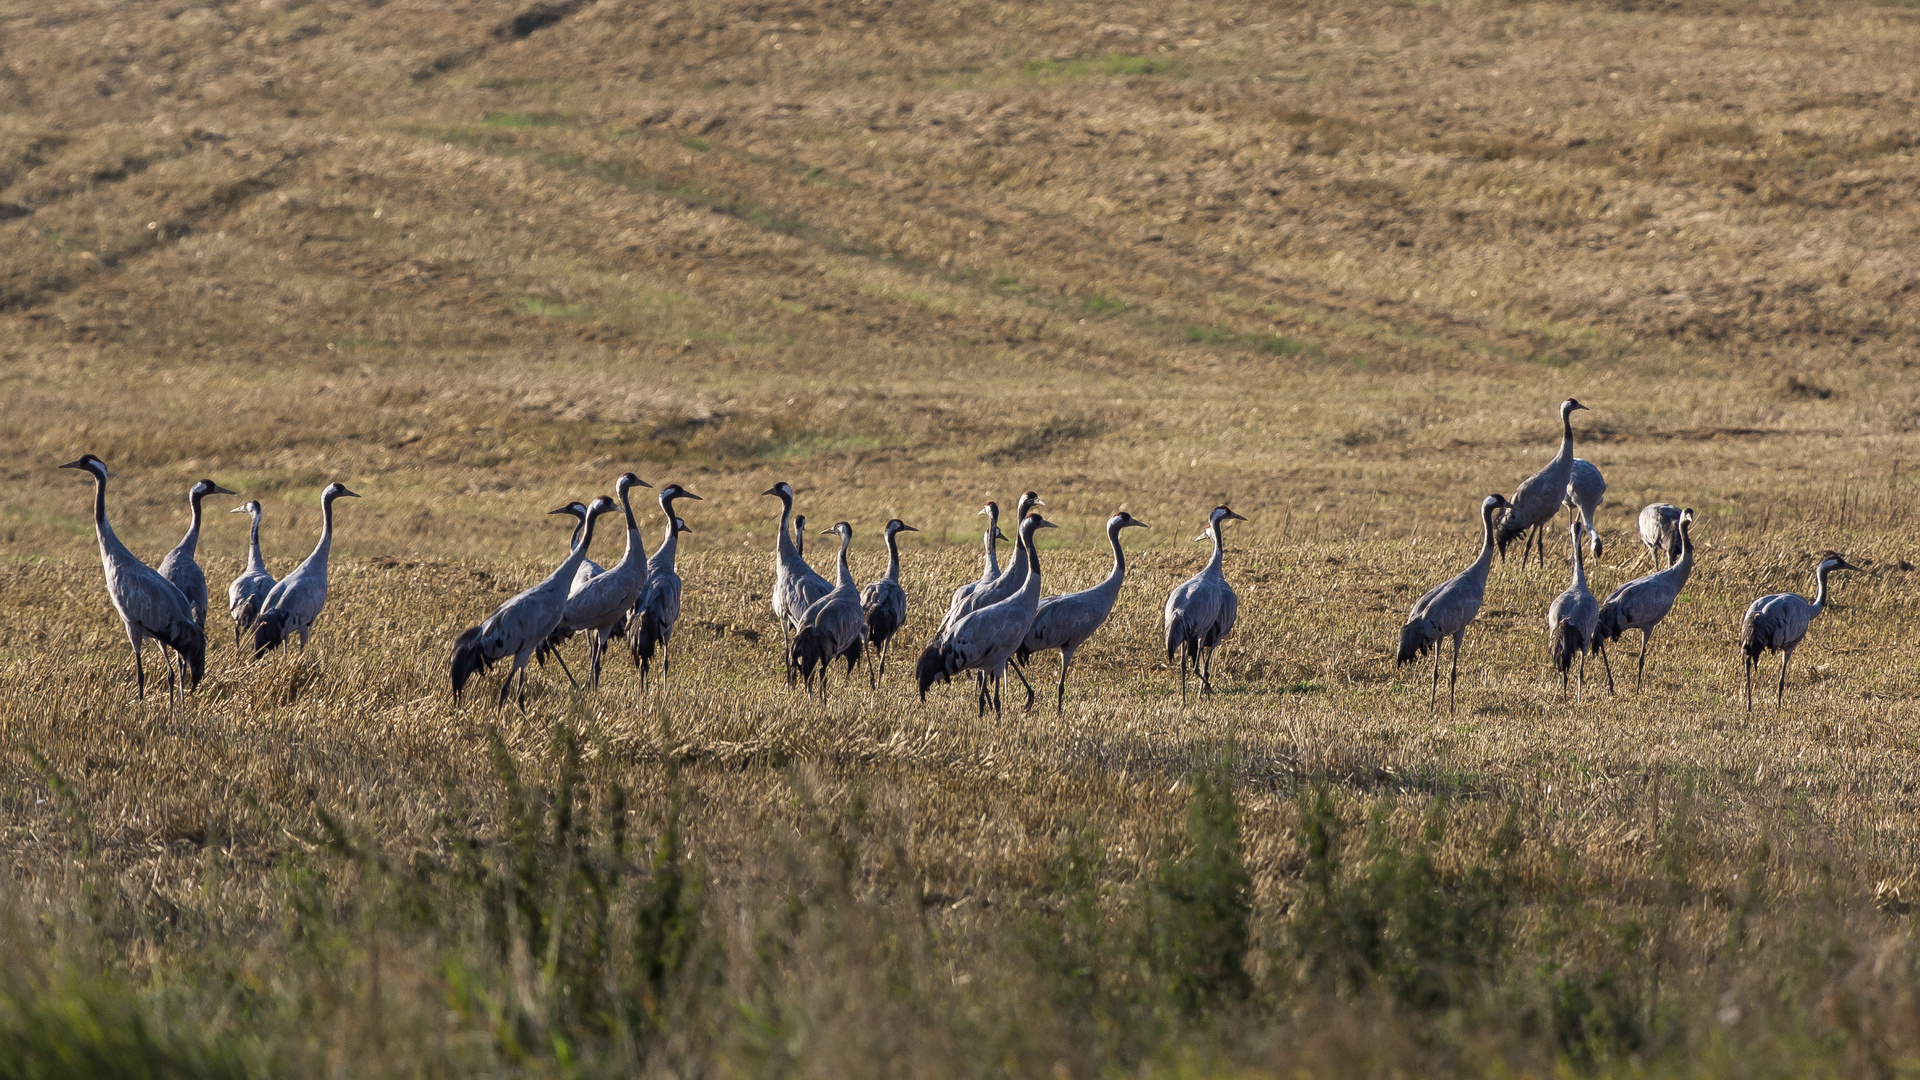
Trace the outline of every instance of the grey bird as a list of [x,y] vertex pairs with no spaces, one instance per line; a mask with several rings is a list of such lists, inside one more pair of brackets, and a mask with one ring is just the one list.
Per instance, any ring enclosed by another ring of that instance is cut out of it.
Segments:
[[1482,502],[1483,545],[1477,558],[1461,573],[1423,594],[1413,606],[1401,632],[1396,665],[1408,664],[1431,649],[1436,660],[1429,709],[1437,708],[1437,688],[1439,680],[1440,642],[1452,637],[1452,656],[1449,678],[1449,712],[1454,712],[1459,652],[1465,630],[1480,611],[1496,544],[1495,514],[1510,504],[1498,493],[1486,497]]
[[790,658],[792,635],[798,619],[812,603],[832,590],[832,586],[806,563],[789,530],[793,509],[794,491],[788,482],[780,481],[762,493],[763,497],[779,497],[783,506],[776,543],[775,562],[775,578],[771,596],[771,606],[782,627],[784,640],[783,656]]
[[1571,584],[1552,603],[1547,614],[1550,657],[1554,666],[1562,675],[1564,694],[1575,657],[1579,658],[1578,680],[1575,686],[1575,702],[1580,702],[1584,686],[1584,666],[1591,650],[1598,619],[1599,604],[1589,588],[1581,550],[1582,521],[1577,519],[1569,526],[1573,572]]
[[334,502],[341,497],[360,497],[338,482],[328,484],[322,491],[323,528],[319,541],[311,554],[270,591],[255,622],[254,637],[254,656],[256,660],[297,634],[303,651],[313,624],[323,609],[328,593],[328,564],[334,529]]
[[822,533],[840,536],[836,583],[833,589],[812,604],[803,612],[791,646],[789,683],[796,673],[805,681],[809,694],[813,692],[813,675],[817,666],[820,674],[820,691],[824,701],[829,666],[836,659],[847,656],[849,677],[859,654],[857,650],[864,642],[866,627],[859,587],[852,574],[848,556],[852,533],[850,523],[842,521]]
[[[1680,558],[1669,567],[1633,580],[1615,588],[1601,605],[1595,637],[1595,646],[1606,656],[1605,646],[1629,630],[1638,629],[1643,634],[1636,674],[1636,690],[1640,687],[1644,672],[1644,665],[1653,631],[1668,614],[1690,575],[1694,558],[1694,549],[1690,539],[1690,526],[1694,518],[1692,508],[1681,510],[1678,521],[1681,543]],[[1609,662],[1609,694],[1614,691]]]
[[1541,558],[1544,562],[1544,540],[1539,538],[1544,527],[1559,511],[1571,482],[1574,457],[1571,413],[1588,408],[1571,398],[1561,403],[1560,414],[1563,426],[1563,438],[1558,452],[1545,467],[1522,483],[1509,501],[1509,509],[1497,533],[1497,544],[1503,559],[1512,539],[1524,537],[1522,569],[1526,566],[1528,554],[1534,542],[1539,539]]
[[[1106,531],[1113,555],[1113,564],[1108,576],[1095,586],[1084,590],[1047,597],[1039,602],[1032,625],[1016,652],[1016,659],[1022,666],[1035,654],[1054,649],[1060,650],[1060,667],[1056,693],[1056,715],[1063,713],[1066,678],[1076,652],[1109,618],[1126,575],[1126,562],[1120,539],[1120,531],[1129,527],[1149,528],[1123,510],[1108,519]],[[1026,707],[1031,708],[1034,698],[1030,690]]]
[[173,583],[188,599],[194,611],[196,621],[204,628],[208,604],[208,591],[205,576],[195,557],[202,524],[202,501],[209,494],[237,494],[208,479],[201,479],[192,486],[188,495],[191,515],[189,528],[180,542],[163,559],[158,569],[162,577]]
[[1638,531],[1644,549],[1656,568],[1660,567],[1663,553],[1669,566],[1678,559],[1681,545],[1679,523],[1681,512],[1679,508],[1669,503],[1653,503],[1643,508],[1638,515]]
[[984,534],[984,565],[980,579],[960,585],[952,594],[949,607],[940,625],[943,630],[962,614],[965,601],[978,589],[988,587],[1000,577],[1001,571],[997,558],[997,542],[1006,539],[998,526],[1000,510],[996,502],[990,500],[985,504],[979,514],[989,517],[989,522]]
[[1829,574],[1838,571],[1862,571],[1837,553],[1828,550],[1815,568],[1816,594],[1812,602],[1797,594],[1783,593],[1760,597],[1749,606],[1743,619],[1740,642],[1744,657],[1747,709],[1751,712],[1753,674],[1763,650],[1781,652],[1782,658],[1775,708],[1783,707],[1787,669],[1794,651],[1804,639],[1811,622],[1825,610],[1829,593]]
[[1223,575],[1224,546],[1223,525],[1226,520],[1247,520],[1223,504],[1210,511],[1208,528],[1195,541],[1211,539],[1213,548],[1210,560],[1200,572],[1174,588],[1166,600],[1163,616],[1167,662],[1180,653],[1182,703],[1185,699],[1189,668],[1201,678],[1201,694],[1211,694],[1211,662],[1218,643],[1231,632],[1237,620],[1237,595]]
[[701,497],[673,482],[660,491],[658,502],[669,522],[663,541],[649,560],[646,587],[629,621],[637,629],[629,635],[632,656],[641,673],[641,686],[645,688],[649,668],[656,651],[660,653],[663,680],[670,668],[670,639],[681,614],[682,582],[676,567],[679,535],[692,531],[674,512],[673,503],[681,498],[701,501]]
[[[576,524],[566,546],[570,552],[577,543],[585,524],[587,506],[576,500],[548,512],[551,515],[567,515],[575,518]],[[605,567],[589,558],[582,562],[570,589],[577,590],[595,577],[605,572]]]
[[977,694],[977,711],[982,717],[990,696],[997,716],[1002,715],[1002,688],[1008,664],[1030,630],[1040,599],[1042,580],[1034,534],[1038,529],[1057,527],[1034,512],[1025,516],[1020,524],[1016,544],[1028,566],[1020,591],[988,606],[977,608],[964,616],[945,635],[937,636],[923,651],[916,666],[916,680],[922,701],[934,681],[946,682],[968,670],[981,673]]
[[[178,588],[132,554],[117,537],[108,520],[105,504],[108,472],[103,461],[90,453],[59,468],[86,470],[95,479],[94,521],[109,597],[121,619],[135,655],[137,697],[144,699],[143,643],[151,638],[182,658],[181,679],[189,690],[195,689],[204,674],[205,642],[203,625],[194,618],[190,602]],[[169,664],[169,688],[174,684]]]
[[[904,624],[907,600],[905,592],[899,583],[900,562],[897,535],[902,532],[915,532],[919,531],[895,517],[884,527],[884,537],[888,551],[888,566],[884,575],[866,586],[860,593],[860,605],[864,615],[870,671],[870,686],[875,686],[883,678],[891,641]],[[878,674],[871,671],[876,653],[878,662]]]
[[[584,632],[587,636],[590,687],[599,688],[607,643],[629,620],[629,614],[638,604],[648,579],[648,556],[631,507],[631,489],[651,486],[629,471],[617,478],[615,489],[626,524],[626,547],[619,563],[589,578],[577,571],[560,622],[546,647],[552,649],[574,634]],[[585,519],[585,506],[581,506],[582,525]],[[582,559],[582,571],[590,560]]]
[[513,663],[501,687],[496,704],[503,706],[517,674],[520,685],[518,704],[524,713],[526,665],[538,648],[549,639],[562,618],[571,584],[591,543],[597,518],[616,509],[613,500],[600,495],[588,506],[579,541],[554,571],[536,585],[502,603],[482,624],[465,629],[455,640],[451,661],[451,685],[456,702],[470,678],[509,656]]
[[276,581],[266,568],[260,546],[259,537],[262,507],[256,499],[230,511],[230,513],[247,513],[252,517],[246,569],[230,583],[228,592],[230,618],[234,621],[237,648],[241,644],[244,633],[251,629]]
[[[976,588],[950,608],[947,621],[943,622],[941,632],[945,633],[962,618],[973,611],[996,603],[1018,593],[1024,586],[1030,564],[1021,545],[1025,542],[1016,535],[1014,552],[1005,568],[993,580],[976,583]],[[1021,495],[1017,503],[1016,521],[1023,523],[1034,508],[1046,505],[1034,491],[1029,490]]]
[[1589,539],[1591,555],[1597,559],[1603,555],[1603,541],[1595,525],[1596,514],[1603,501],[1607,485],[1599,469],[1589,461],[1576,457],[1573,461],[1565,499],[1565,506],[1582,520]]

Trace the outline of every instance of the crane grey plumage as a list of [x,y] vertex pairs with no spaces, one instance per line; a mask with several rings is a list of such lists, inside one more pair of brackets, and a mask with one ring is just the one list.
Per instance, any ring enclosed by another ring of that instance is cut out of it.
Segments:
[[297,634],[303,651],[313,624],[320,614],[327,598],[329,558],[334,529],[334,502],[341,497],[359,498],[342,484],[334,481],[322,491],[323,528],[320,539],[311,554],[270,591],[255,622],[254,639],[254,658],[259,658]]
[[[821,695],[825,697],[828,670],[833,660],[849,655],[864,639],[866,628],[859,587],[852,574],[848,556],[852,533],[850,523],[842,521],[822,533],[836,533],[840,538],[835,587],[803,612],[791,646],[789,682],[796,671],[805,682],[810,694],[813,689],[813,672],[819,667]],[[848,666],[850,676],[853,661],[850,657]]]
[[632,655],[641,673],[641,685],[645,688],[649,667],[656,650],[660,651],[663,679],[670,666],[670,640],[681,613],[682,581],[676,567],[679,536],[692,530],[674,512],[672,503],[681,498],[701,501],[701,497],[673,482],[660,491],[659,503],[668,521],[664,539],[649,561],[646,587],[629,621],[638,629],[629,635]]
[[776,543],[774,584],[771,596],[771,605],[783,631],[783,657],[790,661],[792,636],[797,620],[813,602],[832,590],[832,586],[806,563],[788,530],[793,518],[793,489],[787,481],[779,481],[761,495],[779,497],[783,506]]
[[1589,538],[1591,554],[1597,559],[1603,555],[1603,541],[1595,525],[1596,514],[1604,499],[1606,482],[1598,467],[1584,459],[1576,457],[1573,461],[1564,504],[1581,519]]
[[[1508,511],[1500,526],[1496,541],[1503,559],[1511,540],[1531,534],[1523,545],[1523,570],[1534,540],[1559,511],[1571,480],[1574,456],[1571,413],[1588,408],[1571,398],[1561,403],[1560,414],[1563,426],[1563,438],[1558,452],[1546,466],[1522,483],[1508,502]],[[1544,561],[1544,544],[1542,540],[1541,557]]]
[[922,701],[934,681],[946,682],[968,670],[978,671],[982,677],[977,690],[977,708],[982,717],[990,695],[998,718],[1002,712],[1001,692],[1008,663],[1026,637],[1038,608],[1042,585],[1041,571],[1033,535],[1038,529],[1056,527],[1036,513],[1027,514],[1019,524],[1017,547],[1028,567],[1020,591],[988,606],[977,608],[962,617],[945,635],[938,635],[923,651],[916,666],[916,680]]
[[[589,686],[598,689],[607,644],[617,629],[627,623],[630,614],[640,600],[649,576],[648,556],[631,507],[631,489],[651,486],[629,471],[616,479],[616,492],[626,525],[626,545],[622,558],[612,567],[587,578],[582,574],[590,560],[584,559],[570,588],[560,621],[546,648],[554,648],[574,634],[584,632],[588,638]],[[575,502],[569,506],[580,506],[583,527],[587,508]]]
[[984,565],[981,577],[975,581],[962,584],[952,594],[949,607],[942,619],[940,627],[943,632],[965,611],[963,606],[968,598],[978,589],[988,587],[999,578],[1001,571],[997,558],[997,542],[1006,539],[998,526],[1000,510],[996,502],[989,500],[983,507],[979,514],[989,517],[989,522],[983,537],[984,553]]
[[469,628],[456,637],[451,660],[451,686],[456,701],[473,674],[488,670],[493,663],[511,657],[513,663],[501,687],[496,704],[503,706],[516,675],[520,678],[519,706],[524,712],[526,664],[538,648],[549,639],[563,616],[570,587],[590,545],[598,517],[615,509],[614,501],[600,495],[588,506],[579,540],[566,557],[543,581],[503,602],[481,624]]
[[1575,655],[1579,657],[1578,681],[1575,686],[1576,702],[1580,701],[1584,685],[1584,665],[1591,650],[1598,619],[1598,602],[1588,586],[1581,549],[1582,520],[1576,519],[1569,528],[1573,571],[1571,584],[1551,603],[1547,616],[1550,657],[1556,670],[1562,674],[1565,691]]
[[1829,575],[1834,571],[1861,571],[1837,553],[1828,550],[1815,568],[1816,594],[1812,601],[1793,593],[1774,594],[1756,599],[1744,613],[1741,635],[1748,712],[1752,710],[1752,678],[1762,651],[1776,651],[1782,654],[1776,709],[1783,706],[1787,669],[1794,651],[1803,640],[1812,620],[1824,612],[1829,596]]
[[229,513],[249,513],[251,520],[250,535],[246,569],[229,584],[228,595],[230,616],[235,625],[236,647],[241,644],[243,634],[251,628],[276,581],[266,568],[260,546],[259,537],[262,508],[258,500],[252,500]]
[[[567,544],[569,552],[576,545],[584,527],[587,508],[585,504],[576,500],[548,512],[552,515],[568,515],[575,518],[576,524]],[[605,572],[605,567],[589,558],[582,562],[569,589],[576,591],[594,578]]]
[[1196,541],[1212,539],[1212,555],[1202,570],[1173,589],[1167,597],[1163,614],[1167,662],[1180,652],[1182,701],[1186,700],[1188,668],[1201,677],[1203,694],[1211,693],[1211,661],[1218,642],[1230,633],[1237,621],[1237,595],[1223,575],[1224,546],[1223,525],[1226,520],[1247,520],[1223,504],[1210,511],[1208,528]]
[[1666,554],[1668,566],[1678,559],[1680,552],[1679,508],[1669,503],[1648,504],[1638,515],[1638,531],[1644,549],[1656,568],[1661,567],[1661,554]]
[[1413,606],[1401,632],[1396,665],[1408,664],[1431,649],[1436,660],[1429,709],[1437,707],[1437,689],[1439,678],[1440,642],[1452,637],[1452,656],[1449,679],[1450,713],[1454,710],[1458,657],[1465,630],[1480,611],[1496,544],[1495,513],[1509,505],[1507,499],[1496,493],[1486,497],[1482,504],[1483,543],[1479,555],[1463,572],[1424,593]]
[[[1605,646],[1629,630],[1638,629],[1643,634],[1636,674],[1636,690],[1640,687],[1644,672],[1644,664],[1653,631],[1668,614],[1689,577],[1695,556],[1690,537],[1690,526],[1694,518],[1692,508],[1681,510],[1678,522],[1681,540],[1681,557],[1671,566],[1616,587],[1601,606],[1595,636],[1595,646],[1606,656]],[[1609,694],[1614,691],[1609,662]]]
[[204,628],[208,606],[208,590],[204,573],[198,565],[195,557],[202,524],[202,501],[209,494],[237,494],[208,479],[203,479],[196,482],[189,491],[190,525],[182,540],[163,559],[158,569],[160,573],[186,596],[194,611],[196,621]]
[[[132,554],[117,537],[108,520],[105,503],[108,473],[105,463],[91,453],[59,467],[86,470],[95,478],[94,521],[109,597],[121,619],[135,655],[137,697],[144,699],[143,643],[150,638],[182,658],[181,680],[189,691],[196,688],[204,673],[205,641],[203,625],[193,617],[191,604],[178,588]],[[173,685],[172,668],[169,664],[169,688]]]
[[865,623],[870,668],[877,653],[879,671],[870,677],[870,685],[875,685],[883,678],[891,641],[904,624],[907,599],[905,592],[899,583],[900,561],[897,537],[900,532],[919,531],[898,518],[893,518],[885,525],[883,533],[888,551],[888,566],[883,576],[867,585],[859,595]]
[[[949,611],[949,620],[942,625],[941,632],[948,632],[962,618],[973,611],[999,602],[1018,593],[1024,586],[1031,565],[1024,552],[1022,539],[1016,536],[1014,553],[1006,567],[993,580],[977,583],[976,588],[958,601]],[[1033,490],[1023,492],[1018,501],[1016,521],[1023,522],[1035,508],[1046,505]]]
[[[1065,681],[1076,651],[1108,620],[1126,575],[1126,561],[1120,538],[1121,530],[1128,527],[1149,528],[1123,509],[1107,521],[1106,532],[1113,555],[1113,563],[1109,576],[1089,589],[1047,597],[1039,602],[1033,622],[1016,652],[1016,660],[1023,666],[1032,655],[1057,648],[1061,654],[1056,696],[1056,715],[1063,713]],[[1026,706],[1031,707],[1034,698],[1030,690]]]

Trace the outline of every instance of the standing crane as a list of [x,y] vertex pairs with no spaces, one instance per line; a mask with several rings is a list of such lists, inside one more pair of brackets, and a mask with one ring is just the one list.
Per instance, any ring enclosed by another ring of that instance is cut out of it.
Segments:
[[1595,526],[1595,516],[1603,501],[1606,488],[1605,479],[1597,467],[1585,459],[1574,458],[1565,497],[1565,506],[1582,520],[1590,542],[1591,555],[1597,559],[1603,555],[1603,541]]
[[334,528],[334,502],[341,497],[359,498],[339,482],[329,483],[322,493],[323,528],[319,541],[309,556],[270,591],[255,622],[254,656],[256,660],[297,634],[303,651],[313,624],[323,609],[328,594],[328,563]]
[[[1690,575],[1694,557],[1694,549],[1690,539],[1690,526],[1694,518],[1692,508],[1681,510],[1678,521],[1681,543],[1681,553],[1678,561],[1665,569],[1633,580],[1615,588],[1601,605],[1594,642],[1605,658],[1605,646],[1629,630],[1639,629],[1643,635],[1636,675],[1636,691],[1640,688],[1652,632],[1668,614]],[[1609,662],[1609,694],[1614,691]]]
[[895,517],[884,527],[884,536],[888,551],[888,566],[884,575],[866,586],[860,593],[860,605],[864,615],[868,647],[878,655],[878,675],[871,674],[872,654],[869,655],[870,686],[875,686],[883,678],[891,640],[904,624],[907,597],[899,582],[900,563],[897,536],[900,532],[919,531]]
[[1783,707],[1787,669],[1794,651],[1803,640],[1811,622],[1824,611],[1828,598],[1828,576],[1835,571],[1862,571],[1837,553],[1828,550],[1815,568],[1816,597],[1810,602],[1798,594],[1784,593],[1764,596],[1754,601],[1745,612],[1741,632],[1741,648],[1744,656],[1747,708],[1751,713],[1753,674],[1763,650],[1781,652],[1782,658],[1775,708]]
[[1017,549],[1028,566],[1020,591],[988,606],[977,608],[965,615],[945,635],[937,636],[922,652],[915,671],[921,700],[935,680],[946,682],[969,669],[981,673],[977,694],[978,714],[982,716],[990,695],[998,718],[1002,715],[1001,692],[1008,664],[1030,630],[1039,604],[1042,582],[1034,535],[1038,529],[1056,527],[1036,513],[1025,514],[1018,528]]
[[854,650],[863,643],[866,627],[858,585],[852,574],[848,557],[852,533],[850,523],[842,521],[822,533],[836,533],[840,538],[835,588],[803,611],[791,648],[789,666],[790,684],[795,672],[804,680],[810,695],[813,690],[813,675],[816,665],[820,671],[820,693],[825,699],[828,670],[833,660],[848,655],[848,676],[851,677]]
[[948,611],[943,617],[941,624],[942,629],[950,625],[963,611],[963,604],[976,590],[988,587],[999,578],[1001,571],[997,559],[996,544],[1006,538],[998,526],[1000,511],[996,502],[989,500],[979,513],[990,518],[984,537],[984,565],[981,577],[975,581],[965,583],[958,587],[952,595]]
[[[794,492],[789,482],[781,481],[762,493],[762,497],[771,496],[780,498],[783,507],[776,544],[775,561],[775,579],[771,597],[771,605],[783,631],[784,642],[783,655],[790,659],[792,638],[798,618],[813,602],[831,591],[832,586],[805,562],[789,531],[793,508]],[[804,529],[803,519],[797,532]],[[793,675],[789,667],[789,681]]]
[[1679,508],[1669,503],[1653,503],[1643,508],[1638,517],[1638,530],[1643,547],[1656,568],[1660,567],[1662,554],[1666,554],[1668,566],[1677,561],[1681,548],[1679,523],[1681,512]]
[[[967,614],[1018,594],[1024,587],[1030,564],[1023,547],[1024,542],[1016,534],[1015,549],[1006,568],[993,581],[982,581],[967,595],[955,601],[937,632],[937,636],[945,636]],[[1017,501],[1017,521],[1022,521],[1038,507],[1046,505],[1033,490],[1027,490]],[[1016,665],[1013,670],[1030,694],[1032,689],[1021,669]],[[987,689],[983,672],[979,676],[981,692]]]
[[230,583],[228,591],[230,616],[235,624],[236,648],[240,646],[244,633],[252,627],[266,599],[276,582],[266,568],[260,547],[259,536],[262,508],[258,500],[251,500],[229,513],[248,513],[252,519],[246,569]]
[[[1129,527],[1149,528],[1123,509],[1108,520],[1106,530],[1113,555],[1113,565],[1107,578],[1089,589],[1047,597],[1039,602],[1032,625],[1016,652],[1016,661],[1023,666],[1032,655],[1052,649],[1060,650],[1060,668],[1056,696],[1056,716],[1063,713],[1065,681],[1075,653],[1107,620],[1118,597],[1126,572],[1125,556],[1120,541],[1120,530]],[[1026,707],[1031,708],[1034,698],[1030,689]]]
[[1522,570],[1526,567],[1528,554],[1535,541],[1540,542],[1540,557],[1544,562],[1544,540],[1540,538],[1543,528],[1559,511],[1571,482],[1574,457],[1570,413],[1588,408],[1571,398],[1561,403],[1560,414],[1563,426],[1563,438],[1558,452],[1546,466],[1521,484],[1508,504],[1509,509],[1498,531],[1497,544],[1503,559],[1512,539],[1524,537]]
[[[567,544],[569,552],[576,545],[585,525],[587,509],[586,505],[576,500],[548,512],[551,515],[567,515],[576,518],[576,525]],[[596,577],[605,572],[605,568],[600,564],[590,559],[584,559],[571,585],[572,589],[577,590]]]
[[1598,619],[1598,603],[1588,586],[1581,550],[1582,521],[1576,518],[1570,527],[1572,574],[1570,586],[1551,603],[1547,616],[1550,657],[1555,667],[1562,675],[1564,694],[1575,655],[1579,656],[1579,672],[1575,690],[1576,704],[1580,701],[1584,686],[1584,665],[1591,650]]
[[201,479],[194,484],[188,494],[191,515],[189,528],[180,543],[166,555],[159,566],[159,572],[186,596],[194,611],[195,620],[204,628],[208,604],[208,591],[205,576],[195,559],[202,521],[202,500],[209,494],[238,494],[208,479]]
[[[630,494],[633,487],[652,487],[629,471],[617,478],[615,489],[626,523],[626,546],[621,560],[611,568],[588,578],[583,573],[589,561],[584,559],[570,588],[560,623],[544,648],[557,651],[559,645],[576,632],[585,632],[588,638],[589,686],[598,689],[607,643],[639,601],[648,579],[648,557],[631,507]],[[580,507],[582,527],[585,523],[585,506],[576,502],[568,507]]]
[[[204,673],[205,641],[203,625],[193,617],[191,604],[178,588],[132,554],[115,535],[106,513],[107,468],[102,460],[90,453],[59,468],[86,470],[95,479],[94,521],[109,597],[120,617],[135,655],[137,696],[144,701],[143,643],[150,638],[182,658],[180,681],[188,691],[196,688]],[[169,697],[175,682],[169,664]]]
[[681,613],[682,580],[676,569],[678,535],[691,531],[673,511],[673,502],[683,498],[701,501],[701,497],[673,482],[659,492],[659,504],[668,521],[665,537],[649,561],[646,587],[628,623],[638,629],[629,636],[632,656],[641,673],[641,684],[644,691],[649,666],[657,646],[660,651],[663,681],[670,667],[670,639]]
[[502,684],[496,705],[503,706],[517,674],[520,684],[518,706],[525,712],[525,667],[537,649],[549,639],[563,616],[570,586],[590,545],[597,518],[616,509],[613,500],[599,495],[587,508],[579,540],[557,568],[538,584],[501,604],[485,621],[462,632],[455,640],[451,661],[451,685],[456,702],[465,685],[476,672],[485,672],[494,663],[511,656],[513,663]]
[[1430,710],[1437,708],[1437,689],[1439,678],[1440,642],[1451,636],[1453,643],[1449,682],[1449,712],[1454,712],[1459,652],[1466,628],[1480,611],[1496,544],[1495,513],[1510,506],[1506,498],[1496,493],[1486,497],[1482,504],[1483,544],[1479,555],[1463,572],[1423,594],[1413,606],[1401,632],[1396,665],[1408,664],[1432,648],[1435,658],[1433,686],[1430,696]]
[[1195,541],[1212,539],[1212,556],[1202,570],[1171,590],[1163,608],[1167,662],[1180,652],[1182,703],[1185,699],[1189,668],[1202,679],[1201,694],[1211,694],[1211,660],[1219,642],[1232,631],[1237,620],[1237,595],[1223,575],[1224,546],[1223,524],[1228,520],[1247,520],[1223,504],[1211,511],[1207,528]]

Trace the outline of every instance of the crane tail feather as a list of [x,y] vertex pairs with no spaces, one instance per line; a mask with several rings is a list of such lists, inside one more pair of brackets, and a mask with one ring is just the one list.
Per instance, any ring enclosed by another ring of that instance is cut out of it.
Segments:
[[282,645],[285,640],[285,628],[287,617],[283,612],[266,612],[257,618],[254,625],[254,659],[258,660],[268,652]]
[[935,682],[950,682],[946,667],[946,659],[940,638],[936,636],[923,650],[918,659],[916,666],[916,680],[920,697],[923,702],[927,692]]
[[663,639],[663,626],[656,613],[643,609],[639,615],[638,631],[632,639],[631,646],[636,659],[651,660],[654,656],[658,646]]
[[1620,604],[1615,603],[1606,603],[1599,610],[1593,641],[1593,645],[1604,645],[1618,639],[1627,628]]
[[465,685],[475,673],[484,670],[489,664],[483,652],[480,640],[482,627],[474,626],[464,631],[456,638],[451,661],[451,681],[454,698],[458,700]]
[[1423,617],[1410,620],[1401,630],[1399,647],[1396,660],[1396,665],[1410,663],[1436,645],[1442,635],[1438,627],[1428,619]]
[[1750,660],[1757,660],[1766,645],[1755,618],[1749,616],[1743,620],[1740,643],[1743,654]]
[[195,689],[203,678],[205,666],[205,641],[204,628],[196,623],[188,622],[175,629],[171,635],[157,638],[185,661],[189,676],[189,689]]
[[1562,619],[1556,625],[1552,633],[1550,645],[1550,656],[1555,670],[1564,674],[1570,671],[1574,658],[1582,650],[1578,631],[1570,619]]

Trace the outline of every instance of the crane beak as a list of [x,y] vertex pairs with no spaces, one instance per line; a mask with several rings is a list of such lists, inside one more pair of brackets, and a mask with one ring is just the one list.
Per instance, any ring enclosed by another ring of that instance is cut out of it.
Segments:
[[908,531],[916,532],[921,531],[914,527],[903,523],[897,531],[903,532]]
[[995,526],[994,533],[994,538],[999,541],[1004,541],[1008,539],[1002,530]]
[[573,512],[571,504],[562,506],[547,512],[549,516],[553,515],[568,514]]
[[1224,516],[1225,519],[1230,520],[1248,520],[1243,516],[1229,509]]
[[249,508],[244,505],[233,508],[228,513],[242,513],[249,512]]
[[361,497],[359,494],[343,487],[340,492],[340,496],[357,498]]
[[686,490],[682,489],[680,493],[680,497],[690,499],[697,501],[704,501],[701,497],[696,494]]
[[1837,570],[1846,570],[1860,572],[1865,572],[1862,568],[1850,563],[1843,558],[1835,568]]
[[761,493],[761,497],[776,496],[780,494],[777,488],[770,488]]
[[215,484],[212,488],[208,494],[236,495],[239,493]]
[[1132,527],[1151,528],[1148,524],[1137,519],[1131,519],[1122,527]]

